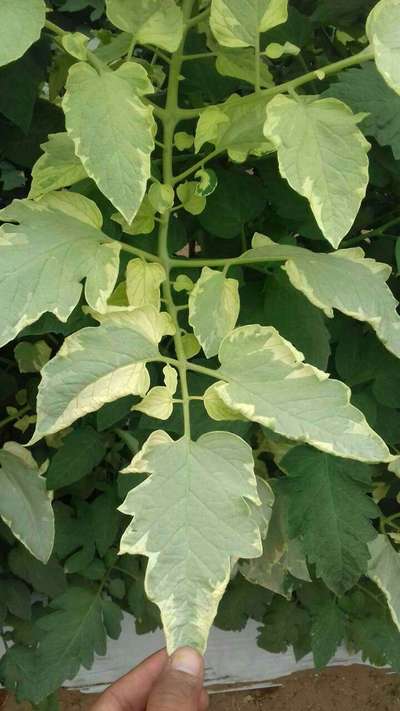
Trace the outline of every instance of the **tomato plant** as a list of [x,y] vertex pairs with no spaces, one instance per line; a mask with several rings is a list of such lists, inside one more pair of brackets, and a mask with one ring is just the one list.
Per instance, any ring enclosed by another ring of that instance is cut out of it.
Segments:
[[327,664],[341,642],[373,663],[400,670],[399,448],[400,444],[400,319],[397,312],[400,166],[400,0],[330,2],[326,0],[135,0],[19,0],[0,0],[0,103],[2,208],[0,212],[0,367],[3,445],[0,454],[0,623],[5,652],[0,664],[0,680],[20,698],[39,705],[105,649],[107,636],[118,638],[123,610],[133,613],[138,633],[163,625],[169,652],[184,644],[204,651],[211,625],[240,630],[251,617],[260,623],[259,645],[276,653],[293,646],[297,659],[312,650],[317,668]]

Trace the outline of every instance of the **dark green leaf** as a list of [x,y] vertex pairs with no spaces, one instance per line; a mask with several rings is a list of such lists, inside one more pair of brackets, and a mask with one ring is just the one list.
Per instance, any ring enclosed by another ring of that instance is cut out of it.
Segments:
[[238,631],[244,628],[249,618],[261,620],[265,611],[272,599],[272,593],[264,588],[254,584],[250,583],[238,574],[231,582],[219,606],[217,616],[213,624],[221,629],[230,631],[234,630]]
[[315,563],[317,576],[322,578],[327,586],[335,593],[342,594],[353,586],[362,574],[366,572],[369,555],[367,544],[376,534],[370,520],[378,515],[377,508],[367,494],[370,488],[370,469],[368,465],[331,456],[306,446],[293,448],[284,458],[281,465],[288,474],[287,493],[289,500],[289,533],[291,537],[302,536],[305,552],[310,562]]
[[51,597],[55,597],[62,593],[66,587],[66,580],[63,569],[57,561],[52,559],[45,565],[36,559],[22,546],[18,546],[11,551],[8,558],[9,567],[12,573],[32,586],[35,591],[42,593]]
[[98,411],[96,417],[97,429],[100,433],[110,428],[118,423],[129,415],[132,406],[135,401],[134,396],[126,396],[104,406]]
[[48,489],[52,490],[67,486],[81,479],[88,474],[101,462],[105,454],[105,447],[102,438],[93,428],[87,426],[75,430],[65,437],[62,447],[56,452],[51,461],[46,478]]
[[307,362],[321,369],[326,370],[330,352],[329,342],[330,338],[323,313],[309,302],[298,290],[293,288],[285,275],[279,273],[272,278],[267,278],[265,283],[264,320],[265,325],[270,325],[275,327],[283,337],[290,341],[298,349],[303,353]]
[[100,556],[104,556],[107,550],[116,542],[116,538],[120,527],[122,515],[116,510],[119,504],[118,499],[113,489],[109,489],[103,494],[97,497],[91,506],[92,522],[96,546]]
[[224,239],[229,239],[239,235],[244,225],[248,222],[255,219],[264,209],[266,202],[266,196],[264,188],[259,180],[244,173],[226,171],[219,168],[216,172],[218,181],[217,189],[207,198],[207,204],[205,209],[199,216],[199,221],[203,228],[212,234]]
[[395,158],[400,159],[400,96],[391,90],[377,70],[374,63],[370,62],[359,68],[350,69],[340,75],[337,82],[331,86],[325,94],[327,96],[333,96],[343,101],[356,113],[366,113],[369,115],[361,122],[361,130],[368,136],[372,136],[383,146],[387,145],[391,146]]
[[40,83],[45,80],[49,54],[47,43],[40,42],[34,45],[18,60],[0,68],[0,112],[26,134],[30,126]]

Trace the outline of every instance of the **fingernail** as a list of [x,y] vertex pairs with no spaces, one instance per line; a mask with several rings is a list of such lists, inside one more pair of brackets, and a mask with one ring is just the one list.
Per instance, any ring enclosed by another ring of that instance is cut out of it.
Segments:
[[171,667],[175,670],[184,672],[197,677],[202,673],[203,662],[200,654],[195,650],[190,647],[184,647],[177,650],[173,655],[171,659]]

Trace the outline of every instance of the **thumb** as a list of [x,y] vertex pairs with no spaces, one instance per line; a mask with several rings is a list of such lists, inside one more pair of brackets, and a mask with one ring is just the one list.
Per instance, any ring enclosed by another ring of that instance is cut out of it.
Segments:
[[151,693],[147,705],[147,711],[197,711],[201,707],[204,667],[203,659],[199,653],[190,647],[184,647],[177,650],[172,656]]

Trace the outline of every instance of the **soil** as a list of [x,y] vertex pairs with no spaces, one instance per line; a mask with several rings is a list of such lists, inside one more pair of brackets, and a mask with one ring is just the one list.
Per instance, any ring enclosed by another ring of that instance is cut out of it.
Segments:
[[[400,711],[400,674],[388,674],[383,671],[358,665],[347,667],[339,667],[331,668],[319,673],[312,671],[300,672],[280,680],[281,686],[271,689],[213,694],[210,701],[210,711]],[[62,690],[61,695],[61,711],[89,711],[97,696]],[[0,711],[29,711],[29,705],[18,705],[4,692],[0,692]]]

